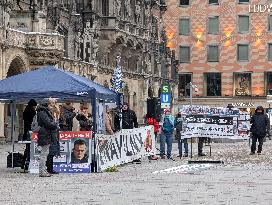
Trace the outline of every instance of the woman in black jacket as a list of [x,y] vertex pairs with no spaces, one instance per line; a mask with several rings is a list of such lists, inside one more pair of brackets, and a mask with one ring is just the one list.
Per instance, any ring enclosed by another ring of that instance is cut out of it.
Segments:
[[49,153],[49,149],[50,145],[56,143],[57,139],[58,129],[57,123],[54,120],[54,118],[51,113],[48,107],[49,100],[45,98],[42,102],[37,108],[37,116],[38,124],[40,128],[38,132],[38,138],[37,142],[39,147],[40,152],[39,169],[39,175],[42,177],[47,177],[52,176],[48,173],[46,165],[46,160]]

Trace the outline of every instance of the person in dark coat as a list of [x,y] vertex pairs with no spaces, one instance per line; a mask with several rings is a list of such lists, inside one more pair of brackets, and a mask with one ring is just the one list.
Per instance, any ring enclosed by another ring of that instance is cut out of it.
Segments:
[[61,108],[61,117],[62,123],[60,123],[60,129],[63,131],[72,131],[73,125],[73,118],[76,116],[75,109],[70,102],[66,102],[68,103],[63,104]]
[[[177,157],[183,157],[181,156],[188,157],[188,142],[186,138],[184,139],[181,138],[181,133],[183,129],[183,122],[182,118],[181,113],[178,113],[175,120],[176,130],[176,138],[178,141],[179,156]],[[183,156],[182,149],[182,144],[184,144],[184,154]]]
[[[134,111],[129,108],[129,104],[128,103],[124,103],[122,107],[121,117],[118,112],[115,116],[114,124],[116,132],[122,129],[129,129],[138,128],[138,124],[137,117]],[[141,162],[140,158],[133,161],[134,162],[140,164]],[[122,127],[120,127],[120,120],[122,120]]]
[[54,118],[50,111],[48,107],[49,101],[48,99],[44,99],[41,103],[37,108],[37,118],[38,124],[40,128],[38,132],[38,138],[37,142],[38,144],[38,148],[40,152],[39,167],[39,176],[42,177],[48,177],[52,176],[48,173],[46,165],[46,160],[49,153],[49,150],[50,144],[54,143],[56,138],[57,132],[58,127],[56,121],[55,123]]
[[28,135],[29,133],[27,132],[31,131],[31,125],[33,121],[33,119],[36,114],[36,110],[37,102],[33,99],[31,99],[28,103],[28,104],[25,109],[23,113],[24,129],[24,131],[23,140],[27,140],[29,139]]
[[[137,117],[134,111],[130,109],[128,103],[124,103],[122,107],[121,117],[119,114],[115,115],[114,126],[115,126],[115,130],[128,129],[138,128],[138,124]],[[122,120],[122,126],[120,129],[120,120]]]
[[88,113],[88,107],[86,106],[82,106],[81,109],[81,113],[79,113],[76,117],[76,118],[79,122],[80,127],[80,131],[90,131],[92,130],[92,126],[91,115],[92,114]]
[[[30,140],[29,130],[30,132],[31,130],[31,125],[33,121],[33,119],[36,114],[36,110],[37,102],[33,99],[31,99],[28,103],[23,113],[24,129],[23,141]],[[28,164],[26,164],[26,160],[28,163],[30,160],[30,144],[26,144],[26,148],[24,152],[23,162],[22,163],[22,167],[20,168],[27,170],[28,168]]]
[[257,154],[261,154],[262,150],[263,141],[266,135],[269,130],[269,120],[268,116],[264,113],[264,109],[262,106],[258,106],[250,121],[252,125],[250,130],[252,134],[252,140],[251,151],[250,155],[254,155],[256,150],[256,144],[258,139],[258,143],[259,142]]

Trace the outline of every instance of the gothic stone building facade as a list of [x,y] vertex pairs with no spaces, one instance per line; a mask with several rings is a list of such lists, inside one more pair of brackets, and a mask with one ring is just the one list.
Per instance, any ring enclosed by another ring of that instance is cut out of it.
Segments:
[[[44,65],[53,65],[86,77],[106,86],[110,86],[110,82],[116,63],[116,57],[121,55],[123,71],[123,79],[125,83],[124,92],[124,98],[136,112],[141,120],[146,112],[146,100],[149,95],[158,95],[160,84],[170,77],[171,60],[165,56],[165,49],[160,49],[160,37],[163,29],[161,17],[166,8],[163,1],[153,0],[49,0],[5,0],[0,2],[0,80],[4,78],[34,69]],[[0,136],[8,135],[4,131],[3,127],[9,127],[9,109],[7,105],[0,105]],[[21,114],[24,106],[18,106],[18,131],[22,133],[22,119]]]

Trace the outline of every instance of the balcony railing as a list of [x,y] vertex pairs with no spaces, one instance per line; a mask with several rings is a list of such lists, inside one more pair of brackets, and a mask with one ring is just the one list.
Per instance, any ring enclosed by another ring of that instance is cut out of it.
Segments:
[[56,50],[63,51],[64,49],[64,36],[54,33],[48,33],[28,32],[24,32],[17,30],[12,29],[8,29],[6,34],[6,38],[3,42],[6,46],[17,47],[26,49],[26,48],[30,49],[49,50]]

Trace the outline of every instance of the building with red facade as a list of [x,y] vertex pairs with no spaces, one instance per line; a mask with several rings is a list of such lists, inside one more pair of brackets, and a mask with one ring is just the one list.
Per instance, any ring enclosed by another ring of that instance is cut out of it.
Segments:
[[198,87],[198,91],[193,93],[193,104],[198,104],[216,106],[226,106],[231,103],[236,107],[251,108],[261,105],[266,108],[271,107],[267,101],[266,96],[272,93],[272,1],[263,0],[166,0],[167,10],[163,17],[166,27],[168,42],[168,46],[175,51],[179,61],[178,73],[179,75],[179,86],[177,99],[178,104],[188,104],[190,91],[187,84],[191,82]]

